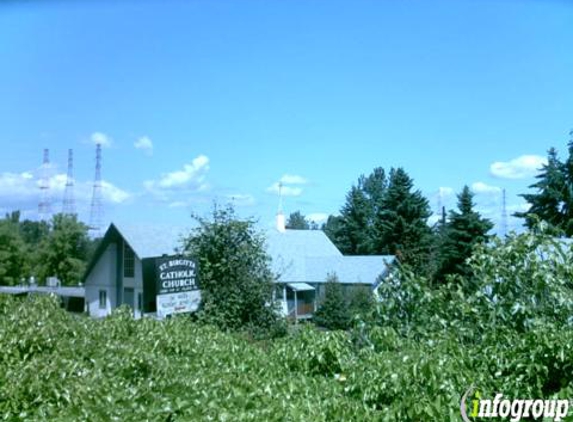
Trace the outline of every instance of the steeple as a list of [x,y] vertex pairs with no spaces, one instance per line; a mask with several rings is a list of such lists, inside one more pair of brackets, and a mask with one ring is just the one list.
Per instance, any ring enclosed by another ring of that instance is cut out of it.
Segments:
[[279,202],[278,211],[276,217],[276,229],[281,233],[286,231],[285,217],[282,208],[282,182],[279,182],[278,186],[279,194]]

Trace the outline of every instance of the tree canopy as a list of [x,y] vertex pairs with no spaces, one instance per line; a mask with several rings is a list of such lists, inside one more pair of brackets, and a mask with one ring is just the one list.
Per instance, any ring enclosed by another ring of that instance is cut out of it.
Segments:
[[77,220],[76,215],[57,214],[53,216],[50,222],[26,220],[20,221],[20,214],[17,210],[0,219],[0,284],[17,284],[33,276],[39,284],[44,284],[47,277],[56,276],[65,285],[74,285],[80,282],[88,260],[93,249],[94,243],[88,236],[87,225]]
[[531,205],[527,211],[515,213],[515,216],[524,218],[526,226],[532,230],[540,220],[546,222],[556,233],[568,236],[573,236],[573,140],[568,143],[568,158],[564,161],[560,161],[556,148],[550,148],[547,157],[547,163],[543,165],[536,177],[537,181],[528,187],[536,192],[520,195]]
[[184,241],[185,253],[195,258],[198,262],[199,283],[202,291],[202,317],[224,329],[272,330],[278,327],[278,315],[272,299],[273,283],[274,276],[269,267],[270,259],[265,250],[264,237],[256,231],[252,220],[239,220],[231,206],[224,208],[214,208],[210,219],[193,216],[199,224]]
[[55,276],[61,281],[63,285],[74,285],[79,283],[86,268],[86,263],[90,248],[90,240],[88,236],[88,229],[86,225],[78,220],[75,215],[61,214],[55,214],[52,220],[51,229],[47,237],[42,241],[39,257],[42,264],[40,271],[40,275],[43,280],[51,276]]
[[457,206],[459,211],[454,210],[450,211],[448,220],[444,225],[439,242],[438,272],[437,278],[442,281],[447,274],[457,274],[465,276],[470,276],[470,268],[465,261],[471,256],[473,249],[476,244],[485,242],[488,238],[487,233],[493,228],[493,224],[488,219],[482,218],[480,214],[474,210],[473,195],[468,186],[464,186],[460,194],[457,195],[458,201]]
[[287,229],[302,230],[307,230],[311,228],[309,223],[301,212],[297,210],[297,211],[290,213],[290,214],[285,225]]
[[356,185],[352,186],[346,197],[346,201],[341,209],[340,216],[330,216],[323,228],[328,236],[344,254],[353,255],[396,254],[402,262],[413,266],[419,269],[426,266],[432,239],[432,232],[426,222],[430,214],[429,203],[419,190],[414,190],[413,181],[403,168],[391,168],[387,178],[383,168],[377,167],[367,176],[360,176]]

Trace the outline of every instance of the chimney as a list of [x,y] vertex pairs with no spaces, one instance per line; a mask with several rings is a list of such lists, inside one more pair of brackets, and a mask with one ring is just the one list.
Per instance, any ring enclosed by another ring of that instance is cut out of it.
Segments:
[[285,217],[281,210],[277,213],[276,222],[276,229],[280,232],[282,233],[286,231],[285,224]]

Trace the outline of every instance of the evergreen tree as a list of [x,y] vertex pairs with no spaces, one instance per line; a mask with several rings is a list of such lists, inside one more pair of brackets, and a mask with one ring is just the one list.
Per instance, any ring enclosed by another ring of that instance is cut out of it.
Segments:
[[385,171],[382,167],[378,167],[373,170],[371,174],[366,177],[361,177],[359,185],[363,190],[372,204],[374,211],[380,206],[385,193],[387,187],[387,183]]
[[459,274],[466,277],[470,275],[470,271],[469,267],[466,263],[466,259],[470,257],[475,245],[487,241],[487,232],[493,228],[493,224],[488,219],[482,218],[478,212],[474,211],[473,195],[468,186],[464,186],[463,190],[458,196],[458,207],[459,211],[450,211],[449,216],[449,220],[445,224],[439,250],[439,267],[437,277],[438,280],[443,281],[446,274]]
[[341,231],[342,227],[342,217],[340,216],[329,215],[327,220],[321,227],[321,228],[332,242],[340,249],[341,243],[342,243],[340,239],[342,235]]
[[571,206],[566,206],[566,179],[571,180],[573,173],[567,177],[566,170],[571,170],[571,152],[569,157],[567,168],[559,159],[555,148],[551,148],[548,152],[547,164],[543,165],[540,173],[536,176],[537,182],[528,187],[538,191],[532,194],[524,194],[520,195],[531,205],[527,212],[513,214],[518,217],[525,218],[525,223],[528,228],[532,229],[538,220],[542,220],[558,231],[566,231],[565,223],[567,222],[565,209],[571,209]]
[[345,330],[349,328],[351,319],[347,301],[344,295],[343,287],[340,283],[336,274],[329,274],[327,280],[325,287],[325,296],[324,300],[314,315],[314,320],[317,325],[333,330]]
[[419,270],[427,269],[429,253],[432,239],[432,233],[427,221],[431,213],[428,201],[419,190],[413,191],[413,181],[403,168],[391,168],[388,185],[377,213],[375,225],[376,243],[374,253],[396,255],[402,263],[408,264]]
[[573,138],[568,144],[568,157],[563,166],[563,184],[562,191],[563,195],[562,200],[560,203],[561,207],[561,215],[562,217],[561,228],[569,237],[573,236]]
[[336,246],[340,249],[343,254],[352,255],[370,254],[370,249],[369,224],[371,218],[369,214],[370,208],[369,201],[360,186],[353,186],[346,197],[346,202],[341,211],[340,227],[336,239],[337,241]]
[[305,217],[301,212],[297,210],[289,215],[286,224],[286,229],[303,230],[309,230],[310,226],[309,222],[305,218]]
[[[346,197],[346,201],[342,209],[340,219],[327,221],[325,230],[331,239],[344,254],[353,255],[369,255],[375,253],[375,232],[374,228],[377,212],[382,203],[387,184],[384,169],[378,166],[369,176],[361,175],[357,184],[353,186]],[[336,224],[335,230],[331,224]]]

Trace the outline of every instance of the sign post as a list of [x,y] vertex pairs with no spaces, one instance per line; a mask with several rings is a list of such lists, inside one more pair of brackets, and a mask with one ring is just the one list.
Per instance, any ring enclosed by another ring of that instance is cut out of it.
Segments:
[[197,266],[195,261],[189,258],[175,257],[163,257],[156,259],[156,272],[157,294],[156,298],[157,308],[157,314],[159,318],[164,318],[169,315],[178,313],[193,312],[197,310],[201,300],[201,296],[197,280]]

